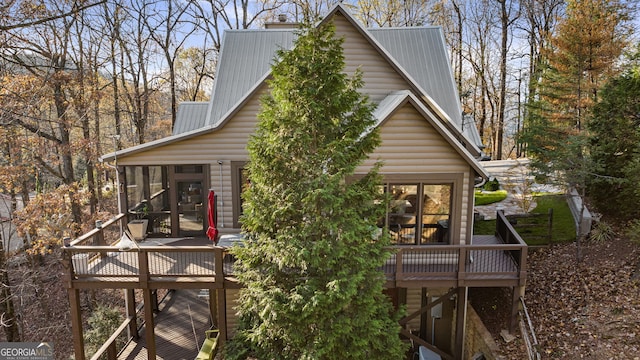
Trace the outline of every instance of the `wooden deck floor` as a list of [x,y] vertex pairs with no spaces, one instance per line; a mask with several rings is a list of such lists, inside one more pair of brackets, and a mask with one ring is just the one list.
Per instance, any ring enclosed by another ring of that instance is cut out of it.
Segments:
[[[207,299],[198,297],[199,290],[189,289],[174,290],[167,301],[160,306],[160,310],[155,317],[156,326],[155,332],[157,359],[175,360],[182,359],[191,359],[195,358],[204,339],[204,332],[212,326],[208,316],[209,312]],[[144,327],[137,341],[132,341],[121,353],[118,359],[135,360],[147,360],[147,354]]]

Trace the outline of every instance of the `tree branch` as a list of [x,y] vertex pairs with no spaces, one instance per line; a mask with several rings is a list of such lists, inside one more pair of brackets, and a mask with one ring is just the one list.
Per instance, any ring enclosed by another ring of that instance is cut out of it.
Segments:
[[5,31],[28,27],[36,25],[66,17],[75,13],[92,7],[98,5],[102,4],[106,2],[106,0],[100,0],[100,1],[83,6],[79,6],[75,2],[73,9],[65,13],[50,16],[42,18],[27,22],[22,22],[14,24],[6,25],[0,25],[0,31]]

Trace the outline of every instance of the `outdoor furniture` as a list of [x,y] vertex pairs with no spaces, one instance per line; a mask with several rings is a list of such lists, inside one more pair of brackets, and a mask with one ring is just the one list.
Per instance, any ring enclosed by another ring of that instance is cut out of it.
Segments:
[[205,330],[205,339],[201,348],[195,360],[212,360],[217,352],[217,343],[219,332],[216,328],[212,330]]

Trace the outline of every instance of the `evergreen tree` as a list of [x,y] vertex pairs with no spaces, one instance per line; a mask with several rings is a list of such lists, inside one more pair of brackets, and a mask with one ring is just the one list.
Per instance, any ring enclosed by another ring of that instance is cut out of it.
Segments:
[[[538,98],[531,100],[526,133],[523,137],[527,143],[529,155],[535,159],[544,168],[552,164],[556,166],[556,170],[567,171],[573,165],[564,163],[567,158],[567,150],[564,145],[574,143],[574,139],[583,138],[584,123],[588,118],[594,105],[598,100],[598,90],[606,80],[616,73],[615,63],[626,45],[630,29],[628,25],[629,11],[626,4],[618,0],[569,0],[567,4],[566,15],[559,23],[555,34],[550,37],[550,46],[542,54],[546,65],[537,89]],[[571,158],[580,157],[582,154],[572,154]]]
[[590,183],[589,192],[595,204],[599,210],[620,219],[628,219],[640,217],[640,210],[638,206],[640,200],[640,47],[638,47],[635,54],[629,58],[628,69],[620,75],[610,80],[600,92],[601,100],[594,108],[592,120],[588,124],[590,135],[590,153],[597,167],[595,175]]
[[234,248],[238,261],[236,271],[242,285],[238,310],[242,325],[227,349],[227,357],[241,360],[250,355],[260,359],[398,359],[404,356],[404,347],[399,337],[399,326],[390,301],[383,293],[384,277],[380,269],[389,256],[387,235],[377,236],[376,223],[384,214],[385,204],[380,189],[379,164],[363,177],[353,176],[356,169],[381,142],[372,115],[373,105],[358,90],[363,84],[359,70],[351,78],[344,73],[343,40],[335,37],[335,27],[329,23],[317,27],[303,26],[291,51],[279,51],[269,84],[272,92],[263,99],[256,132],[248,144],[250,162],[247,169],[250,182],[243,195],[244,203],[243,230],[247,237],[244,247]]

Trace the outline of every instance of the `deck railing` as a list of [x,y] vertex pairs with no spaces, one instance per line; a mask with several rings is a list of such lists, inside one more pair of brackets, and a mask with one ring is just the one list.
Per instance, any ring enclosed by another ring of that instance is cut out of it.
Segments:
[[387,280],[395,283],[397,287],[407,286],[410,282],[423,281],[437,281],[448,286],[468,286],[475,285],[492,280],[504,283],[510,282],[517,283],[521,278],[523,269],[518,265],[524,263],[526,254],[526,247],[519,245],[494,244],[490,245],[447,245],[412,247],[396,246],[395,251],[383,267]]
[[88,232],[67,244],[65,239],[65,245],[71,246],[82,245],[91,245],[95,246],[110,245],[116,243],[119,239],[121,233],[115,227],[118,223],[122,229],[126,228],[127,218],[125,214],[122,213],[104,222],[98,221],[96,223],[96,227]]
[[[501,211],[497,214],[496,237],[502,244],[462,245],[394,246],[390,257],[382,267],[390,286],[405,286],[411,282],[436,281],[448,286],[483,286],[483,282],[492,281],[499,287],[500,283],[511,285],[516,284],[521,285],[526,276],[526,265],[527,247]],[[65,257],[70,265],[70,280],[84,280],[99,277],[104,281],[111,277],[119,280],[142,283],[147,281],[177,278],[187,278],[194,282],[209,281],[223,282],[226,276],[232,275],[231,261],[226,248],[211,246],[144,246],[122,251],[116,246],[98,246],[82,245],[92,239],[92,243],[104,243],[103,231],[107,224],[115,224],[120,218],[116,217],[99,228],[93,230],[64,248]]]
[[116,246],[71,246],[64,249],[66,258],[69,262],[72,279],[103,278],[116,278],[120,281],[137,281],[141,278],[152,280],[158,278],[174,278],[179,277],[196,279],[201,277],[204,282],[224,275],[224,258],[226,254],[226,249],[221,247],[205,246],[146,246],[134,248],[121,252]]
[[392,255],[382,268],[390,285],[402,287],[417,281],[436,281],[448,286],[467,286],[476,285],[486,286],[491,280],[496,286],[503,285],[522,285],[526,277],[526,268],[527,246],[505,217],[503,212],[498,212],[496,226],[496,239],[502,243],[494,244],[466,245],[394,246]]

